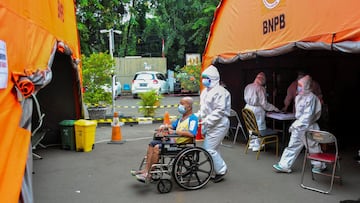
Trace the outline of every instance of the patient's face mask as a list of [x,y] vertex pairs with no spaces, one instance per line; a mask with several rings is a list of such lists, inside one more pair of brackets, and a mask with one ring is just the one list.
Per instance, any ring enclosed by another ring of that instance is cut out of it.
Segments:
[[300,93],[303,89],[301,86],[297,86],[297,93]]
[[210,87],[211,81],[211,80],[207,78],[203,78],[202,80],[202,84],[206,87]]
[[186,113],[186,109],[184,105],[179,105],[178,107],[178,111],[181,115],[182,114]]

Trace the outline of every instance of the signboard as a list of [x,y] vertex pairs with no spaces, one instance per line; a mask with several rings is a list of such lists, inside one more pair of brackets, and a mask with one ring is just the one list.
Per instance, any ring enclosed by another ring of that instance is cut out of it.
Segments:
[[0,89],[3,89],[7,87],[8,77],[8,69],[7,56],[6,43],[4,41],[0,40]]
[[199,53],[193,53],[191,54],[186,54],[186,65],[200,65],[201,63],[201,58]]

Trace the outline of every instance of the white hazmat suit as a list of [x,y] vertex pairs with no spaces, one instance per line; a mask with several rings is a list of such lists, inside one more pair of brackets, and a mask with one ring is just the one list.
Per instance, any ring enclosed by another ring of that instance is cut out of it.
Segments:
[[[278,164],[276,164],[273,166],[277,171],[282,172],[291,172],[291,168],[302,149],[305,145],[305,132],[310,129],[319,130],[319,125],[315,122],[320,118],[321,114],[321,103],[317,96],[311,92],[311,77],[307,75],[298,81],[298,94],[295,99],[295,105],[296,111],[295,115],[296,119],[292,124],[289,129],[289,131],[291,134],[290,140],[288,145],[285,149]],[[317,153],[322,151],[320,145],[313,141],[308,140],[309,148],[310,153]],[[312,160],[312,164],[314,168],[323,169],[327,166],[323,163]]]
[[[214,168],[216,175],[224,175],[227,170],[227,166],[225,162],[221,156],[219,149],[221,142],[225,136],[228,132],[230,124],[228,117],[230,115],[231,103],[231,96],[229,92],[223,87],[219,84],[220,78],[219,72],[215,66],[211,65],[202,73],[203,80],[203,84],[207,87],[203,89],[200,95],[200,112],[202,127],[205,138],[203,143],[203,147],[210,153],[214,162]],[[208,78],[210,83],[204,84],[204,78]]]
[[[264,86],[266,83],[266,78],[264,73],[260,72],[256,77],[253,83],[248,84],[245,88],[244,93],[244,99],[246,103],[245,108],[249,109],[253,111],[258,125],[259,130],[265,130],[266,128],[266,120],[265,122],[266,111],[278,111],[280,110],[273,105],[268,102],[266,96],[266,90]],[[260,150],[260,142],[258,138],[252,137],[250,141],[249,149],[251,147],[253,151],[257,151]]]

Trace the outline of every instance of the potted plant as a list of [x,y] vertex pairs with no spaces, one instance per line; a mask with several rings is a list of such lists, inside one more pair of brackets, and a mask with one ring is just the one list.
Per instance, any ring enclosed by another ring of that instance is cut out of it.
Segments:
[[82,81],[84,89],[83,98],[84,103],[86,104],[90,119],[94,120],[99,119],[104,119],[106,114],[107,107],[112,103],[112,93],[104,90],[107,85],[111,84],[111,75],[113,74],[115,62],[108,53],[94,53],[89,56],[82,55]]
[[155,116],[155,112],[158,106],[160,106],[161,99],[164,97],[155,90],[149,90],[151,91],[144,92],[139,94],[140,99],[142,99],[138,102],[139,108],[139,112],[142,113],[143,113],[144,117],[153,117]]

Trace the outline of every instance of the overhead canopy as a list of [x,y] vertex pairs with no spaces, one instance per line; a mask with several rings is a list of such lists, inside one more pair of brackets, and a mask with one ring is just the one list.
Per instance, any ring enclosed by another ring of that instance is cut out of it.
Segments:
[[280,0],[222,0],[215,13],[208,40],[203,56],[203,69],[207,67],[217,56],[227,59],[235,57],[241,60],[251,59],[257,56],[275,56],[287,53],[296,47],[301,49],[314,50],[325,49],[353,53],[360,53],[360,23],[359,2],[356,0],[351,0],[341,3],[335,0],[321,0],[317,1],[307,0],[300,1]]
[[296,78],[296,70],[306,69],[313,78],[318,81],[321,87],[326,104],[323,109],[328,109],[328,113],[323,113],[329,118],[319,127],[334,131],[338,134],[342,142],[349,142],[349,146],[355,146],[353,140],[360,138],[352,133],[349,127],[357,125],[357,121],[348,117],[348,109],[344,110],[344,107],[356,107],[351,109],[352,115],[359,115],[360,111],[356,100],[353,99],[353,94],[358,91],[360,83],[360,16],[358,0],[350,0],[343,2],[332,0],[304,0],[300,1],[280,0],[222,0],[216,9],[202,60],[202,71],[212,64],[217,66],[221,75],[221,79],[232,94],[232,108],[239,110],[244,107],[243,90],[248,83],[252,82],[259,71],[265,72],[267,79],[267,86],[268,100],[281,109],[288,85]]
[[[18,202],[20,198],[20,193],[24,177],[27,159],[29,151],[31,131],[32,103],[27,102],[37,91],[49,83],[54,76],[51,68],[53,64],[56,52],[69,56],[69,63],[78,75],[68,75],[57,80],[68,83],[78,79],[77,83],[79,84],[81,71],[78,71],[77,63],[80,56],[79,40],[77,30],[74,1],[58,0],[54,1],[38,0],[26,0],[18,1],[0,0],[0,104],[1,108],[0,115],[0,202]],[[74,97],[61,98],[72,102],[78,118],[81,111],[79,103],[81,95],[74,93],[70,90]],[[58,106],[57,108],[60,115],[67,110],[67,106]],[[62,69],[66,67],[67,63],[62,63]],[[47,100],[52,101],[50,96],[48,94]],[[79,85],[71,87],[77,89]],[[58,115],[46,115],[49,117]],[[55,84],[60,84],[55,80]],[[57,102],[62,103],[61,99]]]

